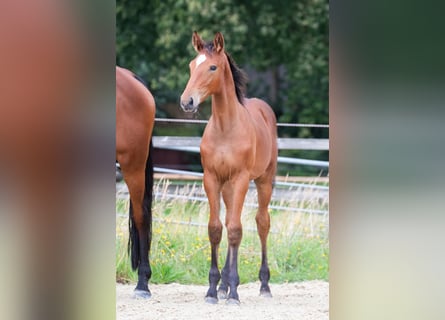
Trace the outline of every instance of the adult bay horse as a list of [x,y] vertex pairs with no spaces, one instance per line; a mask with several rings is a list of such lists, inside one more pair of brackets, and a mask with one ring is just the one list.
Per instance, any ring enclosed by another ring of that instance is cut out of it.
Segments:
[[[225,52],[223,35],[218,32],[212,42],[205,43],[195,31],[192,37],[192,43],[198,54],[190,63],[190,78],[181,98],[181,108],[187,112],[196,112],[200,103],[204,101],[208,96],[212,96],[212,114],[204,131],[200,148],[202,165],[204,170],[204,187],[209,201],[210,213],[208,228],[209,239],[211,244],[211,266],[209,274],[209,288],[205,300],[210,303],[218,303],[218,298],[227,299],[227,303],[240,304],[237,289],[239,283],[238,266],[238,250],[242,237],[241,211],[250,180],[254,180],[258,191],[258,210],[256,216],[256,222],[262,250],[262,259],[259,276],[261,282],[260,295],[271,297],[269,285],[270,273],[267,260],[267,238],[270,227],[270,219],[268,211],[277,164],[277,139],[276,118],[270,106],[260,99],[248,99],[244,97],[244,91],[246,78],[242,70],[238,68],[230,56]],[[219,217],[221,193],[226,207],[226,224],[229,245],[225,264],[220,274],[218,267],[218,249],[222,235],[222,224]],[[217,286],[220,279],[221,283],[217,292]]]
[[155,113],[155,102],[152,95],[143,83],[141,79],[128,70],[116,66],[116,159],[119,163],[130,194],[129,231],[129,239],[128,248],[131,258],[131,263],[133,270],[138,269],[138,281],[135,291],[136,295],[148,299],[151,295],[148,285],[148,281],[152,275],[149,260],[149,254],[151,243],[151,234],[152,214],[151,209],[152,199],[153,177],[152,144],[151,139]]

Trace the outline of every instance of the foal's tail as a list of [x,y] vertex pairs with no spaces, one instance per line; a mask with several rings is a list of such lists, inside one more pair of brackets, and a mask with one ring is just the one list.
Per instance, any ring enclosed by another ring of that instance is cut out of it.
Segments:
[[[148,254],[150,251],[152,236],[152,201],[153,179],[153,147],[152,140],[150,140],[149,151],[149,155],[146,163],[145,172],[145,186],[143,203],[142,207],[143,211],[143,223],[144,229],[147,233],[147,238]],[[130,201],[129,235],[128,248],[131,260],[131,265],[133,270],[137,269],[141,261],[140,250],[140,241],[138,231],[135,225],[132,206]]]

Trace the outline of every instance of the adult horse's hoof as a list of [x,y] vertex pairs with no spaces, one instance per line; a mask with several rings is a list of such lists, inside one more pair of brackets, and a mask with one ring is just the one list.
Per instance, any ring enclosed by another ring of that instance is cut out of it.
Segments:
[[224,300],[228,298],[228,296],[227,291],[223,290],[219,289],[221,290],[218,290],[217,295],[218,295],[218,299]]
[[218,298],[208,296],[206,297],[205,298],[205,302],[211,304],[217,304],[218,302]]
[[227,299],[226,304],[229,305],[240,305],[240,301],[236,299],[232,298],[228,298],[230,299]]
[[123,175],[121,171],[121,170],[116,168],[116,182],[121,182],[123,179]]
[[272,295],[270,291],[260,291],[260,296],[267,298],[272,298]]
[[150,291],[139,290],[138,289],[134,290],[134,292],[135,298],[150,299],[151,297],[152,296]]

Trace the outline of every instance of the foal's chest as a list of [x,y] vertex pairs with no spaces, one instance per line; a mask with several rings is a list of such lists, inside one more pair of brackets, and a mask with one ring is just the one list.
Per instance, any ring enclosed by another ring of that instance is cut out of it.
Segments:
[[252,158],[252,148],[249,143],[247,143],[234,139],[227,139],[224,141],[216,139],[213,141],[204,136],[201,145],[201,159],[204,170],[210,170],[222,175],[230,175],[241,170],[247,169],[251,166]]

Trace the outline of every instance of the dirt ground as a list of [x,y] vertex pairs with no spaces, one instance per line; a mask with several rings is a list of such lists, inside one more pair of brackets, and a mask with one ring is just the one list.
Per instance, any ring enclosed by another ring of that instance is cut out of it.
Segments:
[[262,319],[273,320],[293,319],[304,320],[328,320],[329,316],[329,283],[322,281],[309,281],[305,282],[280,284],[270,284],[273,298],[259,297],[259,282],[240,285],[238,291],[241,303],[239,306],[233,305],[227,305],[221,300],[215,305],[204,303],[204,297],[208,286],[198,286],[174,284],[162,285],[150,285],[152,296],[150,300],[135,299],[133,293],[134,285],[116,284],[116,319],[123,320],[155,320],[159,319],[166,320],[194,320],[207,319],[211,320],[234,319],[240,320],[249,319],[258,320]]

